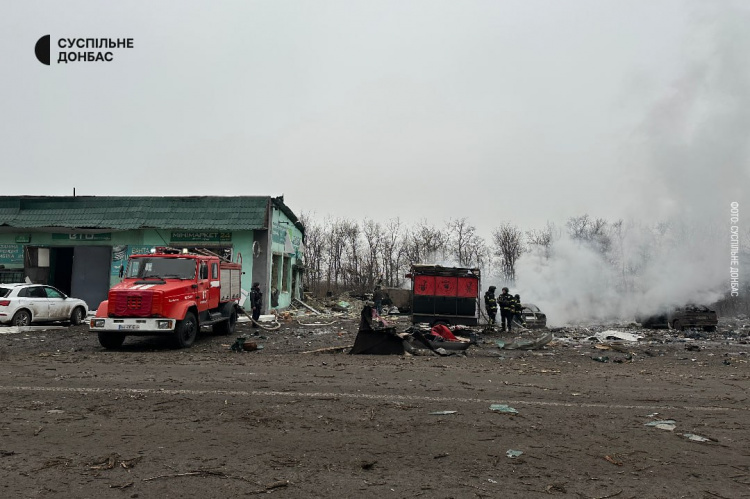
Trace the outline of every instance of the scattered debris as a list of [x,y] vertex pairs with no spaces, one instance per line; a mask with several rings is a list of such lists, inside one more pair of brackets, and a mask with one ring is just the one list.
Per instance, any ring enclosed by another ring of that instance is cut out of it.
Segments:
[[444,411],[440,411],[430,412],[429,415],[448,415],[455,414],[459,411],[451,410],[442,410]]
[[373,468],[378,461],[374,460],[375,461],[362,461],[360,464],[361,469],[365,470],[369,470],[373,469]]
[[551,484],[546,486],[545,489],[546,492],[549,493],[553,491],[558,492],[565,494],[567,493],[567,489],[564,487],[565,483],[560,483],[558,484]]
[[235,341],[230,347],[231,351],[238,352],[248,351],[249,352],[263,349],[263,345],[259,345],[253,341],[248,341],[248,338],[245,336],[239,336]]
[[448,453],[441,453],[434,456],[433,455],[433,459],[438,459],[446,457],[450,456],[449,455]]
[[514,408],[504,404],[493,404],[490,406],[490,410],[503,413],[514,414],[518,414],[518,411]]
[[707,442],[712,441],[716,442],[717,440],[710,438],[701,436],[696,434],[689,433],[679,434],[691,441],[702,442]]
[[536,339],[522,339],[516,340],[510,343],[503,343],[503,346],[500,346],[500,342],[498,342],[498,347],[507,350],[535,350],[541,348],[551,342],[554,338],[554,333],[546,333]]
[[321,313],[315,309],[308,305],[304,302],[298,299],[295,299],[293,300],[300,304],[304,307],[312,312],[317,315],[321,315]]
[[222,472],[210,470],[196,470],[187,472],[164,475],[158,475],[153,477],[141,479],[144,481],[149,481],[166,478],[173,478],[191,476],[208,476],[232,479],[235,479],[251,483],[256,483],[242,476],[230,475]]
[[617,466],[623,466],[623,463],[620,461],[609,455],[605,455],[607,456],[604,456],[604,460],[605,460],[608,462]]
[[131,487],[134,485],[134,482],[130,482],[120,485],[109,485],[109,488],[118,489],[123,489]]
[[660,429],[669,431],[673,431],[676,427],[675,420],[656,420],[645,424],[645,426],[654,427]]
[[607,356],[595,356],[590,358],[592,359],[592,360],[603,363],[607,363],[609,361],[609,357]]
[[510,449],[506,451],[506,456],[509,458],[513,459],[517,458],[523,454],[523,451],[511,449]]
[[624,341],[637,342],[644,337],[635,334],[619,331],[612,330],[608,330],[597,333],[592,337],[599,341],[603,342],[607,340],[620,340]]
[[96,470],[108,470],[112,469],[117,465],[120,455],[116,453],[113,453],[109,455],[92,461],[89,465],[89,469]]
[[313,350],[305,351],[301,352],[302,354],[323,353],[334,353],[352,349],[354,345],[347,345],[345,346],[340,346],[326,347]]

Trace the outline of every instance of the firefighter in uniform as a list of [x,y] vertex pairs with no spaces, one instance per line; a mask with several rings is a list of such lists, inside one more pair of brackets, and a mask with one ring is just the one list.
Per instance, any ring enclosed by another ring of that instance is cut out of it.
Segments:
[[498,307],[495,295],[496,286],[490,286],[484,296],[485,307],[488,317],[488,323],[493,326],[496,322],[496,316]]
[[517,323],[523,327],[527,327],[524,319],[522,313],[523,308],[521,304],[521,299],[519,294],[514,295],[515,309],[514,318]]
[[262,293],[259,286],[260,286],[259,282],[254,282],[251,288],[250,295],[250,301],[252,309],[252,328],[259,328],[258,321],[260,315],[262,304]]
[[502,292],[498,298],[498,303],[501,315],[501,331],[506,331],[506,326],[509,333],[511,330],[511,325],[514,313],[515,313],[515,300],[513,296],[509,294],[509,289],[506,287],[502,287]]

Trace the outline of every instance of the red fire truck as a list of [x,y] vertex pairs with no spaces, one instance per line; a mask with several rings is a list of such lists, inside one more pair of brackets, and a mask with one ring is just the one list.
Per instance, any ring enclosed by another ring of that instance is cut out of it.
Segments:
[[412,323],[428,322],[432,324],[441,322],[454,325],[477,325],[479,316],[479,308],[480,270],[476,268],[445,267],[438,265],[413,264],[407,277],[412,279]]
[[171,335],[177,348],[191,347],[201,326],[211,325],[215,333],[229,334],[234,332],[238,314],[241,291],[241,263],[228,262],[213,254],[196,254],[169,248],[157,247],[149,254],[130,256],[122,281],[110,289],[107,300],[102,302],[90,322],[91,332],[97,332],[100,344],[107,349],[115,349],[121,346],[127,336],[162,335]]

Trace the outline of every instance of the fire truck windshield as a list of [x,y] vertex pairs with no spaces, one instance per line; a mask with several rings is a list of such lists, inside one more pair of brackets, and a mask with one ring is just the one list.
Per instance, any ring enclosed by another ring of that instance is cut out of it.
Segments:
[[181,258],[149,257],[147,258],[135,258],[130,260],[125,277],[130,278],[159,278],[194,279],[196,271],[196,264],[194,259]]

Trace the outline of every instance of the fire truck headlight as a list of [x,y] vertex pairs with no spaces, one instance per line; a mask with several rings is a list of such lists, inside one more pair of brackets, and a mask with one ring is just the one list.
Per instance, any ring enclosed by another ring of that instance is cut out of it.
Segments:
[[171,329],[172,325],[172,321],[170,320],[158,320],[157,323],[157,328],[160,329]]
[[105,323],[105,319],[92,319],[90,322],[90,327],[97,328],[99,328],[104,327]]

